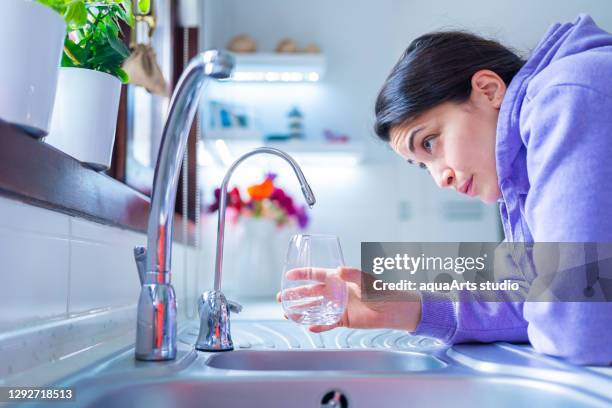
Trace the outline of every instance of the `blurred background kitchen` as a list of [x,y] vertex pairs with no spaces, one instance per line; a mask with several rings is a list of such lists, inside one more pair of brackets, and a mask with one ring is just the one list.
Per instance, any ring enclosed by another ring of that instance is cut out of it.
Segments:
[[[438,29],[465,29],[499,40],[527,56],[554,21],[572,21],[580,12],[589,13],[602,28],[612,31],[612,16],[608,0],[485,1],[313,0],[305,2],[272,0],[208,0],[179,2],[178,21],[183,28],[182,59],[197,50],[216,48],[236,51],[236,72],[231,80],[208,84],[185,164],[194,163],[183,176],[183,189],[178,192],[184,214],[189,212],[189,202],[194,201],[191,217],[196,225],[197,269],[210,276],[213,269],[217,219],[215,191],[230,163],[251,148],[266,144],[287,151],[301,164],[318,200],[313,209],[306,209],[297,183],[285,161],[268,156],[250,159],[237,169],[231,181],[225,253],[224,289],[229,296],[269,297],[279,288],[281,271],[289,236],[299,232],[339,235],[347,265],[359,266],[361,241],[498,241],[503,239],[496,206],[486,206],[477,199],[465,198],[452,191],[439,190],[427,172],[402,161],[373,134],[373,106],[379,88],[401,53],[416,36]],[[128,99],[133,107],[127,174],[137,175],[154,166],[167,98],[149,95],[144,89],[131,87]],[[172,51],[173,43],[166,37],[168,2],[157,1],[158,22],[152,40],[162,70],[171,75]]]
[[[361,241],[498,241],[503,239],[496,206],[486,206],[477,199],[464,198],[452,191],[439,190],[427,172],[404,163],[372,132],[374,100],[384,79],[409,42],[423,33],[440,29],[466,29],[501,41],[526,56],[555,21],[572,21],[579,12],[589,13],[602,28],[612,30],[612,6],[605,0],[575,1],[455,1],[345,0],[337,1],[313,0],[305,2],[269,0],[207,0],[183,15],[199,28],[199,49],[229,48],[239,52],[234,80],[210,84],[201,108],[197,153],[198,177],[197,187],[204,209],[214,210],[215,193],[229,164],[252,147],[264,144],[288,151],[301,165],[318,199],[313,209],[304,209],[307,220],[301,219],[276,196],[266,198],[266,174],[274,173],[273,188],[283,189],[298,213],[305,204],[288,164],[277,158],[250,159],[235,172],[229,189],[236,187],[240,196],[234,194],[227,225],[225,283],[229,294],[272,295],[277,288],[288,238],[298,232],[339,235],[347,265],[359,266]],[[208,211],[199,221],[203,229],[200,245],[206,254],[202,268],[212,268],[217,214]],[[145,165],[153,163],[156,146],[153,142],[137,153]]]

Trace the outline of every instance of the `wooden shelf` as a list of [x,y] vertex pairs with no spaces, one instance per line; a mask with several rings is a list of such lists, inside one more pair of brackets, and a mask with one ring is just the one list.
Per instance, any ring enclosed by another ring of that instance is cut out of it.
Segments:
[[[150,204],[149,197],[106,175],[90,169],[75,159],[5,122],[0,121],[0,194],[23,201],[27,203],[87,219],[100,223],[146,233]],[[175,214],[174,239],[182,243],[182,235],[179,228],[181,217]],[[194,241],[195,225],[190,221],[188,244],[192,245]]]

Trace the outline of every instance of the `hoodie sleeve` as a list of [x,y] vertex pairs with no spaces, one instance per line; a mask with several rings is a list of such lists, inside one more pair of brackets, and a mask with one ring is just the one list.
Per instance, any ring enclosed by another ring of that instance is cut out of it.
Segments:
[[[434,337],[446,343],[510,341],[519,342],[527,342],[527,323],[523,317],[523,302],[508,298],[503,292],[499,294],[500,298],[496,301],[485,301],[478,298],[478,292],[458,291],[453,296],[444,293],[426,292],[421,292],[421,320],[414,333],[420,335]],[[497,281],[508,280],[519,283],[520,291],[516,296],[520,300],[525,298],[528,283],[533,276],[525,276],[525,269],[517,266],[515,257],[507,250],[512,247],[502,244],[495,249],[495,277]]]
[[[608,215],[612,207],[612,168],[609,164],[612,156],[612,96],[610,89],[597,90],[580,84],[553,85],[539,90],[533,99],[526,101],[521,116],[521,130],[527,149],[527,166],[530,188],[525,203],[526,219],[535,242],[612,242],[612,218]],[[524,306],[524,316],[528,323],[528,338],[536,350],[548,354],[564,357],[574,362],[584,364],[609,364],[612,360],[612,302],[577,301],[573,302],[554,301],[550,302],[527,302]],[[556,279],[552,291],[574,292],[578,300],[587,285],[584,267],[561,279]],[[583,276],[585,282],[575,282]],[[565,259],[570,264],[573,259]]]
[[443,293],[421,292],[421,320],[414,333],[420,335],[436,338],[446,343],[452,344],[470,342],[489,342],[500,341],[527,342],[527,324],[522,316],[523,302],[492,302],[478,301],[470,297],[469,293],[463,292],[458,294],[459,298],[455,299]]

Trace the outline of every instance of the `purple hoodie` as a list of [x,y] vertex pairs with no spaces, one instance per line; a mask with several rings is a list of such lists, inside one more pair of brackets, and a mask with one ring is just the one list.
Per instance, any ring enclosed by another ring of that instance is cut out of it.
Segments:
[[[552,25],[526,63],[509,85],[500,110],[497,127],[496,154],[497,171],[502,197],[499,202],[506,242],[612,242],[612,56],[612,35],[600,29],[588,15],[581,15],[572,23]],[[506,341],[529,341],[537,351],[566,358],[574,363],[608,365],[612,363],[612,302],[480,302],[446,298],[444,294],[424,292],[422,296],[422,320],[414,333],[438,338],[448,343]],[[531,283],[538,278],[533,254],[518,261],[521,276],[513,278]],[[559,261],[571,263],[571,258]]]

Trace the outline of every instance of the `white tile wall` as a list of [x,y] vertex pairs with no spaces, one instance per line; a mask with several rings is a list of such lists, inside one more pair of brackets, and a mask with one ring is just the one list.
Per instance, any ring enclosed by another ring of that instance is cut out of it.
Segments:
[[0,198],[0,275],[3,281],[2,288],[3,304],[0,310],[0,331],[20,326],[26,322],[66,315],[67,309],[69,244],[69,222],[65,216],[35,207],[29,208],[17,201]]
[[71,273],[69,310],[71,314],[78,314],[91,310],[123,305],[134,303],[138,296],[140,287],[135,265],[129,265],[133,260],[130,246],[116,246],[106,243],[71,240],[71,249],[70,269]]
[[[103,225],[30,205],[0,196],[0,275],[3,279],[3,306],[0,310],[0,333],[54,319],[133,305],[137,302],[140,286],[132,250],[135,245],[146,245],[145,234]],[[193,314],[193,305],[200,290],[196,285],[197,251],[175,244],[173,248],[172,269],[173,273],[172,280],[179,302],[179,314]],[[183,269],[187,265],[187,274]]]
[[0,310],[0,331],[18,327],[27,322],[66,315],[67,310],[69,249],[70,244],[68,239],[60,237],[31,232],[25,232],[0,226],[0,255],[2,283],[2,306]]
[[71,273],[70,284],[69,310],[72,315],[92,310],[135,303],[138,297],[140,285],[136,267],[133,258],[133,247],[137,245],[145,245],[146,237],[141,234],[97,224],[77,218],[71,217],[71,250],[70,269]]
[[69,235],[69,217],[63,214],[32,206],[30,206],[18,201],[0,197],[0,206],[2,210],[0,213],[0,227],[43,234],[47,234],[59,237],[67,238]]

